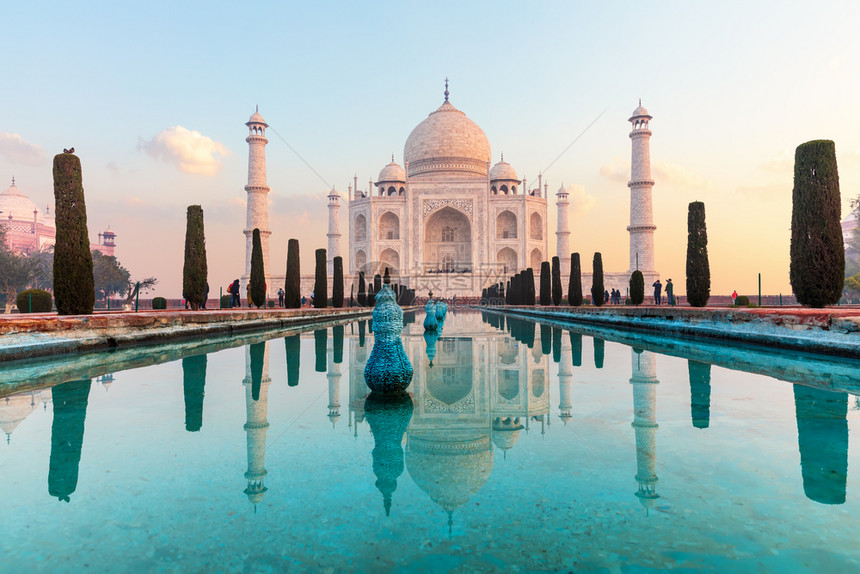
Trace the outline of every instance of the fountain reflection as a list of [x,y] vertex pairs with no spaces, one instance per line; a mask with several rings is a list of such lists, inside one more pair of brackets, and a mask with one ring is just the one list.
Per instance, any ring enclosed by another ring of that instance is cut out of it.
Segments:
[[[407,421],[405,467],[415,484],[448,514],[449,528],[453,525],[453,513],[483,487],[492,472],[494,461],[494,446],[506,453],[516,445],[522,430],[528,430],[529,420],[537,420],[544,429],[549,413],[548,358],[537,348],[532,352],[509,334],[481,321],[481,314],[462,314],[447,327],[444,335],[425,333],[422,325],[408,325],[403,332],[404,347],[414,367],[414,377],[408,391],[413,395],[403,411],[378,406],[363,380],[363,363],[368,355],[357,339],[350,339],[352,362],[350,369],[350,418],[357,435],[359,423],[367,416],[378,452],[395,453],[394,444],[400,425]],[[374,455],[374,470],[379,469],[377,485],[385,497],[390,496],[399,473],[395,463],[379,463]],[[528,325],[521,325],[523,337],[528,337]],[[534,338],[534,323],[522,322],[531,325],[532,342]]]

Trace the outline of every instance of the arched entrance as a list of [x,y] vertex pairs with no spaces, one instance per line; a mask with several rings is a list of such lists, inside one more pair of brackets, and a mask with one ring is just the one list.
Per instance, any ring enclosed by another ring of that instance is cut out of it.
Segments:
[[496,258],[496,262],[502,266],[502,271],[507,274],[512,274],[517,272],[517,255],[515,251],[509,247],[505,247],[499,251]]
[[424,265],[426,270],[455,272],[472,271],[472,244],[471,223],[465,214],[448,205],[432,214],[425,223],[424,238]]
[[542,261],[543,261],[541,253],[539,249],[536,248],[532,250],[530,257],[530,265],[536,275],[539,274],[541,266]]
[[392,276],[399,273],[400,259],[398,252],[390,248],[388,248],[380,253],[380,258],[379,273],[384,273],[386,267],[389,268],[389,271]]

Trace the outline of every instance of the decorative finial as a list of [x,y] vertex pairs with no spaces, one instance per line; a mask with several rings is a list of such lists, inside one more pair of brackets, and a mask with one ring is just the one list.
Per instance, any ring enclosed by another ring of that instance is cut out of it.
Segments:
[[394,163],[394,154],[392,154],[391,158],[391,162]]
[[641,106],[641,98],[639,98],[639,106]]
[[501,154],[501,161],[504,162],[504,156],[502,151]]
[[255,107],[255,111],[257,114],[259,110],[259,106],[257,104]]
[[445,102],[448,102],[449,98],[448,82],[448,78],[446,76],[445,83],[445,90],[444,94],[445,98]]
[[12,185],[14,188],[15,184],[15,177],[13,174],[12,179]]

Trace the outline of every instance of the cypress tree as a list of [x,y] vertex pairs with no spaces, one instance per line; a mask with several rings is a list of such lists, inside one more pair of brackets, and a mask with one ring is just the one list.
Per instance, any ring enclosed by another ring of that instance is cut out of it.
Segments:
[[710,274],[707,247],[707,237],[704,202],[691,202],[688,207],[688,238],[686,262],[686,290],[688,302],[695,307],[703,307],[707,304],[710,294]]
[[260,233],[259,228],[254,228],[252,238],[251,271],[249,280],[250,290],[250,303],[255,304],[259,308],[265,305],[266,291],[264,266]]
[[385,284],[391,285],[391,279],[390,274],[389,267],[385,267],[383,281],[384,285]]
[[551,288],[552,298],[552,303],[556,306],[560,305],[562,297],[562,287],[560,271],[560,260],[558,256],[552,258],[551,268],[552,290]]
[[369,283],[367,291],[367,303],[369,307],[375,307],[375,298],[374,283]]
[[551,289],[550,264],[546,261],[541,262],[540,279],[540,296],[539,301],[541,306],[549,306],[552,302]]
[[[640,305],[643,303],[645,294],[644,277],[640,270],[635,270],[631,275],[629,282],[630,292],[630,300],[633,305]],[[689,284],[689,278],[688,280],[688,286]]]
[[512,281],[513,280],[509,279],[506,284],[505,297],[505,301],[506,305],[511,305],[512,303]]
[[595,252],[593,260],[593,283],[591,291],[593,305],[598,306],[602,306],[604,303],[604,294],[605,288],[604,283],[602,257],[601,253]]
[[359,272],[358,289],[358,294],[357,296],[358,304],[363,307],[367,305],[367,297],[366,288],[365,273],[362,271]]
[[343,261],[341,256],[336,256],[333,261],[333,275],[332,298],[332,306],[336,308],[340,308],[344,306],[344,291],[343,268]]
[[315,252],[315,270],[314,299],[313,304],[315,308],[327,308],[327,296],[328,290],[326,268],[326,249],[317,249]]
[[582,306],[582,300],[581,266],[579,253],[571,253],[571,271],[569,280],[568,295],[568,303],[572,306]]
[[299,243],[297,239],[289,239],[288,246],[285,287],[285,308],[301,308],[300,268]]
[[53,286],[55,303],[59,315],[92,314],[95,301],[95,292],[92,257],[87,228],[87,219],[80,160],[76,155],[63,153],[56,155],[53,160],[53,173],[55,204],[56,237],[54,249],[53,272]]
[[205,304],[207,279],[208,273],[205,243],[203,211],[200,205],[192,205],[187,208],[187,221],[185,243],[185,255],[183,271],[183,296],[190,303],[193,310],[197,310],[201,306]]
[[380,292],[382,285],[382,279],[380,275],[375,273],[374,277],[373,286],[373,290],[374,294],[378,294]]
[[534,306],[536,302],[535,293],[535,289],[534,272],[532,268],[527,268],[525,276],[525,298],[524,305]]
[[795,159],[790,257],[790,282],[799,303],[805,306],[820,307],[838,302],[844,286],[845,256],[841,225],[841,203],[834,141],[816,140],[799,145],[796,150]]

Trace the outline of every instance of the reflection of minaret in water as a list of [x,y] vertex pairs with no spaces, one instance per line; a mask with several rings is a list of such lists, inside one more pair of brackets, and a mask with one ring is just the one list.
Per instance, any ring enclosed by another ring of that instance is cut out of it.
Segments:
[[[328,381],[328,396],[329,400],[328,409],[328,417],[332,424],[333,429],[337,421],[340,417],[340,402],[339,398],[340,390],[340,384],[342,375],[341,370],[341,363],[336,361],[335,350],[333,346],[328,352],[328,371],[326,376]],[[341,360],[342,358],[342,348],[341,350]]]
[[53,417],[50,461],[48,479],[49,494],[63,501],[70,502],[70,495],[76,491],[84,432],[86,413],[91,380],[88,379],[63,383],[52,388],[53,408]]
[[571,417],[571,399],[570,395],[571,389],[571,380],[572,376],[571,369],[571,349],[569,339],[565,337],[560,337],[560,357],[558,373],[559,379],[559,418],[566,424]]
[[267,391],[270,382],[268,364],[268,352],[267,341],[246,346],[246,375],[243,383],[245,387],[247,420],[244,426],[247,439],[247,454],[248,468],[244,475],[247,481],[247,487],[244,491],[250,501],[256,506],[267,490],[263,480],[267,473],[265,468],[266,434],[269,424],[267,420]]
[[634,419],[632,425],[635,431],[637,466],[636,480],[640,486],[636,495],[646,510],[653,506],[655,501],[659,496],[656,491],[657,478],[656,471],[656,448],[655,437],[658,426],[656,422],[656,393],[658,381],[656,377],[656,357],[654,353],[632,348],[632,377],[629,382],[633,385]]
[[846,488],[848,464],[848,456],[847,393],[835,392],[794,384],[794,394],[798,434],[798,442],[804,493],[811,500],[824,504],[843,504],[846,499]]

